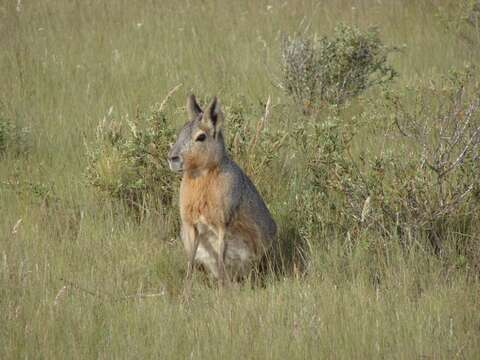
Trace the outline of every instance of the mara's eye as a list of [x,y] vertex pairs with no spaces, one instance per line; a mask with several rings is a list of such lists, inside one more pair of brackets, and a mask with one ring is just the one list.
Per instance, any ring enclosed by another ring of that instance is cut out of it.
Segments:
[[198,135],[196,139],[196,141],[203,142],[206,138],[206,134],[202,133],[203,134]]

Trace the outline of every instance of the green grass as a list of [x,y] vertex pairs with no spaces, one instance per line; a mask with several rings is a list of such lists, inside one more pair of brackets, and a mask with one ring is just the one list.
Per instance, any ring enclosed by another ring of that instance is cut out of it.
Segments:
[[[224,105],[237,104],[241,98],[256,109],[271,95],[274,107],[290,106],[290,102],[278,87],[280,34],[305,30],[328,35],[340,21],[361,26],[378,25],[383,42],[407,47],[390,59],[400,75],[394,86],[400,87],[438,77],[452,67],[475,61],[479,53],[450,33],[443,31],[431,2],[403,1],[301,1],[289,2],[243,1],[117,1],[113,2],[44,0],[32,2],[21,1],[17,12],[15,1],[0,3],[0,116],[28,129],[25,150],[19,154],[7,151],[0,160],[0,358],[277,358],[480,358],[480,285],[477,274],[455,256],[455,245],[467,237],[451,233],[454,239],[443,257],[436,257],[420,240],[406,250],[399,241],[360,237],[354,245],[339,235],[314,230],[316,224],[307,224],[298,211],[304,183],[301,163],[287,156],[271,166],[282,175],[270,182],[269,168],[256,180],[280,227],[280,238],[291,250],[303,240],[311,247],[305,270],[268,275],[264,286],[234,288],[221,292],[196,274],[192,298],[188,303],[181,297],[186,260],[177,233],[179,215],[175,206],[150,211],[140,221],[121,203],[101,197],[85,180],[87,157],[84,144],[94,141],[96,126],[112,106],[114,115],[120,117],[160,101],[176,84],[183,84],[169,102],[172,110],[183,106],[187,94],[193,90],[202,99],[217,93]],[[290,109],[272,116],[273,126],[293,129],[297,119]],[[171,111],[173,126],[178,127],[187,117],[182,111]],[[364,141],[365,151],[375,151],[377,145]]]

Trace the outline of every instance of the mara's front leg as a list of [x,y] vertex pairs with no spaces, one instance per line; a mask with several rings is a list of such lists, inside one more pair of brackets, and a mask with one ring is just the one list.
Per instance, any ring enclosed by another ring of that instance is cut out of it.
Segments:
[[218,240],[217,255],[218,280],[221,288],[226,284],[226,279],[228,282],[228,276],[225,270],[225,259],[226,249],[225,236],[226,230],[222,225],[217,231]]
[[191,286],[191,282],[192,276],[194,269],[194,265],[196,254],[198,249],[199,241],[199,237],[198,232],[195,226],[187,223],[182,223],[182,238],[186,251],[188,259],[187,271],[186,276],[186,291],[190,294]]

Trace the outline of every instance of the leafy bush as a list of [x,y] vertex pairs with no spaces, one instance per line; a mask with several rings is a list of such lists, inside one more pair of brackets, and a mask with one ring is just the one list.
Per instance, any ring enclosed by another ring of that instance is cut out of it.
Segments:
[[472,222],[480,209],[480,158],[480,105],[479,88],[471,71],[464,73],[456,73],[439,84],[431,83],[430,87],[407,90],[405,94],[396,94],[389,92],[383,105],[363,113],[362,117],[367,123],[373,120],[392,120],[407,141],[397,140],[375,155],[363,154],[354,158],[351,148],[359,122],[349,123],[332,114],[327,121],[315,123],[310,142],[312,156],[308,160],[315,202],[330,210],[331,216],[318,219],[324,226],[340,229],[350,235],[359,234],[362,230],[375,231],[390,238],[399,237],[405,241],[412,236],[427,236],[437,251],[441,249],[442,242],[452,230],[468,234]]
[[[229,152],[234,160],[238,162],[248,175],[254,177],[256,183],[265,180],[269,181],[274,160],[278,158],[278,151],[285,145],[285,141],[288,134],[282,129],[275,129],[269,125],[272,109],[271,98],[269,97],[266,102],[263,109],[264,113],[260,115],[249,106],[244,104],[233,104],[225,108],[227,125],[227,134],[228,138],[227,145]],[[251,117],[254,123],[249,122],[247,117]]]
[[92,185],[110,196],[123,200],[132,207],[142,209],[149,199],[160,200],[164,205],[171,202],[176,182],[176,177],[168,168],[166,157],[170,144],[173,140],[174,132],[167,121],[165,113],[160,106],[154,106],[148,111],[137,111],[133,122],[127,117],[121,121],[112,120],[108,121],[104,118],[97,128],[96,142],[92,148],[87,147],[89,162],[87,169],[87,178]]
[[308,38],[304,36],[299,36],[292,38],[284,37],[282,45],[282,59],[283,87],[296,103],[302,105],[305,112],[309,112],[311,108],[323,102],[340,105],[355,97],[370,87],[390,81],[396,76],[396,72],[387,62],[387,57],[395,48],[385,46],[380,39],[377,30],[372,28],[365,32],[360,31],[359,29],[342,24],[336,27],[333,38],[324,37],[318,40]]
[[282,44],[282,85],[287,94],[291,96],[296,103],[300,105],[306,110],[310,108],[317,99],[318,66],[319,68],[318,57],[313,40],[303,37],[293,37],[295,38],[284,37]]
[[383,45],[376,29],[371,29],[363,33],[357,29],[342,25],[335,29],[335,35],[333,39],[323,38],[319,41],[318,49],[320,68],[318,76],[319,97],[330,103],[339,104],[350,98],[357,96],[371,86],[381,84],[394,78],[396,74],[392,67],[387,64],[387,56],[393,49]]

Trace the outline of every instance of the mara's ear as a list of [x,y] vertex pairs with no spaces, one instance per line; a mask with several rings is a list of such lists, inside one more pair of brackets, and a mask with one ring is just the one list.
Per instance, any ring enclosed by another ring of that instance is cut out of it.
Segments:
[[192,94],[188,96],[187,101],[187,110],[189,117],[190,120],[193,120],[197,118],[202,112],[202,110],[198,104],[194,95]]
[[223,123],[224,118],[221,109],[220,104],[217,98],[218,97],[214,97],[212,101],[208,106],[205,111],[202,118],[202,123],[204,123],[208,128],[213,130],[213,136],[215,137],[217,133],[221,130]]

